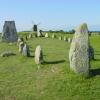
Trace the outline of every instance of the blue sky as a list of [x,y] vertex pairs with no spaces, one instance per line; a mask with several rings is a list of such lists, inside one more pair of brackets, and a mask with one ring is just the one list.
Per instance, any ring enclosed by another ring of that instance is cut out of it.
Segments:
[[100,30],[100,0],[0,0],[0,33],[2,30],[2,28],[5,20],[15,20],[17,29],[18,31],[27,30],[31,30],[32,25],[32,21],[37,24],[38,23],[40,23],[39,28],[43,29],[44,30],[59,30],[57,29],[69,30],[76,27],[78,25],[84,22],[86,22],[88,25],[90,30]]

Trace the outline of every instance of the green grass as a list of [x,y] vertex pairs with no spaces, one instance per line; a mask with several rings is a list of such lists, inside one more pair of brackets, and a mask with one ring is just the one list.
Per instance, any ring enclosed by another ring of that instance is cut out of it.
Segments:
[[[6,50],[10,50],[16,53],[16,56],[6,57],[2,58],[1,56],[0,59],[0,100],[100,100],[100,43],[100,36],[92,36],[91,38],[90,36],[91,45],[94,47],[95,51],[95,61],[91,61],[91,68],[94,74],[91,77],[87,78],[82,77],[84,76],[79,76],[70,71],[69,65],[68,54],[70,46],[70,44],[66,42],[58,40],[59,39],[43,38],[33,38],[27,41],[30,47],[31,55],[34,56],[34,52],[37,45],[41,45],[43,51],[45,63],[42,65],[36,65],[34,61],[34,57],[24,57],[18,52],[18,48],[17,44],[9,45],[6,43],[0,43],[0,53],[1,53]],[[38,66],[40,66],[39,70]]]

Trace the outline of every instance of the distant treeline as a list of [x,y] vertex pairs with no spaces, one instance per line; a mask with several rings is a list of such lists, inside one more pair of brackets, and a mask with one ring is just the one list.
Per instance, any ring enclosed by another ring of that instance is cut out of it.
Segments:
[[[45,31],[41,30],[42,32],[47,33],[57,33],[70,34],[74,34],[75,32],[75,30],[73,29],[68,31],[58,30],[54,31],[54,30]],[[89,31],[90,35],[92,33],[96,33],[100,34],[100,31]],[[22,31],[20,32],[25,32],[30,33],[32,31]]]

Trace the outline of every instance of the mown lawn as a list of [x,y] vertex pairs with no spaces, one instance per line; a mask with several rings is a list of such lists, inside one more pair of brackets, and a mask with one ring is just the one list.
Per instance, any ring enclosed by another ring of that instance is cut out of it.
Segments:
[[[11,45],[7,43],[0,43],[0,54],[4,51],[8,50],[12,51],[16,53],[16,56],[4,57],[5,58],[0,57],[0,100],[100,100],[100,36],[91,36],[90,39],[91,45],[94,47],[95,51],[95,60],[91,62],[91,77],[85,78],[82,76],[77,75],[70,71],[69,65],[68,54],[70,46],[70,43],[68,43],[62,40],[47,38],[33,38],[27,41],[27,43],[30,47],[31,55],[33,56],[26,58],[28,57],[23,57],[18,51],[18,47],[16,43]],[[44,59],[45,63],[42,65],[36,65],[34,61],[34,55],[35,49],[37,45],[41,45],[44,55]]]

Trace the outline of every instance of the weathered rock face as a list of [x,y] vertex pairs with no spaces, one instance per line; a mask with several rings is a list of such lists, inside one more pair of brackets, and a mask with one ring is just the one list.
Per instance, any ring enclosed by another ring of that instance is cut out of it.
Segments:
[[16,29],[15,22],[13,21],[5,21],[5,23],[3,27],[3,32],[1,38],[2,36],[2,41],[11,42],[16,42],[18,38]]
[[62,40],[62,36],[61,37],[60,35],[59,40]]
[[52,38],[56,38],[55,34],[52,34]]
[[68,42],[71,43],[72,41],[72,39],[70,38],[68,38]]
[[24,42],[23,41],[19,43],[19,52],[22,53],[24,45]]
[[24,42],[24,38],[22,37],[18,37],[18,40],[16,41],[20,42]]
[[49,37],[48,33],[46,33],[45,36],[47,39]]
[[42,50],[40,46],[37,46],[35,52],[35,62],[36,64],[40,64],[43,63],[43,54]]
[[38,28],[37,35],[39,37],[43,37],[42,30],[39,30]]
[[24,56],[29,57],[30,56],[30,52],[29,47],[26,43],[23,48],[23,52],[22,52]]
[[33,37],[31,32],[30,34],[29,32],[29,38],[32,38]]
[[85,24],[80,25],[79,27],[76,31],[73,39],[71,45],[69,55],[70,64],[70,68],[76,72],[77,73],[82,74],[80,73],[88,74],[89,72],[90,65],[89,60],[89,54],[88,49],[89,51],[89,46],[88,31],[87,24],[83,23]]
[[64,41],[67,41],[67,39],[64,35]]

